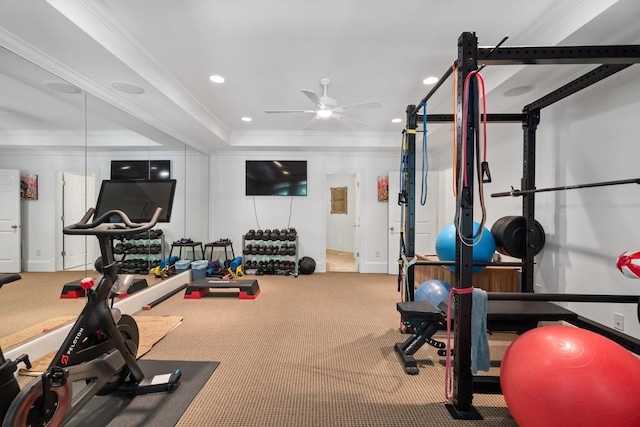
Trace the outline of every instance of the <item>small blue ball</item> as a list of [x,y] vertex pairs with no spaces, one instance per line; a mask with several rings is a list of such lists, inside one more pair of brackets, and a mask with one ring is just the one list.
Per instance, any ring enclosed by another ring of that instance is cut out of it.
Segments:
[[449,293],[451,289],[451,285],[445,282],[438,280],[429,280],[424,282],[415,290],[414,297],[414,301],[428,301],[433,307],[438,308],[442,302],[447,303]]

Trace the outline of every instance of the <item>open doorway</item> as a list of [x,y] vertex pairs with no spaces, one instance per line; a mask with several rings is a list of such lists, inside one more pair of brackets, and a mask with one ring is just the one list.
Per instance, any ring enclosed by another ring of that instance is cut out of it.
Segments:
[[358,223],[358,178],[356,174],[333,173],[327,175],[328,200],[326,216],[326,272],[359,272]]

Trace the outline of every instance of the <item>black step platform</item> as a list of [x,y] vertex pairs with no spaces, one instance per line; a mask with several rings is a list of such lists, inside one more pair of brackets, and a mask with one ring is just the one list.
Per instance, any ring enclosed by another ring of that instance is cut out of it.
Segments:
[[[489,299],[487,307],[487,330],[494,332],[514,332],[520,334],[537,327],[539,321],[564,321],[570,322],[578,320],[578,314],[550,302],[544,301],[493,300]],[[446,314],[426,301],[397,302],[397,309],[400,313],[403,324],[413,329],[413,333],[404,343],[398,343],[394,346],[401,358],[406,373],[413,375],[418,374],[418,366],[413,354],[426,343],[439,349],[439,354],[446,352],[444,343],[434,340],[431,336],[439,330],[445,330]]]
[[[62,299],[70,299],[83,297],[86,295],[86,291],[82,288],[80,284],[80,280],[76,280],[78,281],[71,282],[64,285],[60,297]],[[120,294],[119,293],[118,298],[123,298],[129,295],[139,291],[148,287],[147,279],[134,279],[132,283],[128,289],[126,293]]]
[[215,279],[211,279],[202,279],[193,281],[187,286],[184,297],[186,299],[200,299],[205,295],[209,294],[211,289],[227,289],[238,288],[239,290],[238,299],[255,299],[260,293],[259,285],[257,280],[229,280]]

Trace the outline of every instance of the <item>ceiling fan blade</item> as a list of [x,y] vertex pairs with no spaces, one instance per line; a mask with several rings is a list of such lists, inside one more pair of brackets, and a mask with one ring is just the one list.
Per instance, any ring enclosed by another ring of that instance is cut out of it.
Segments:
[[339,114],[334,111],[333,115],[331,117],[340,121],[361,127],[365,127],[368,125],[367,124],[351,117],[340,114]]
[[277,113],[316,113],[316,111],[312,110],[267,110],[264,112],[268,114]]
[[378,101],[371,101],[367,102],[353,104],[345,105],[337,107],[334,111],[340,112],[341,111],[352,110],[363,109],[367,109],[382,108],[382,104]]
[[301,91],[312,101],[314,105],[323,105],[319,97],[314,91],[306,90],[302,89]]
[[315,116],[308,121],[305,124],[302,128],[302,130],[304,130],[310,127],[311,124],[318,120],[318,118],[319,117]]

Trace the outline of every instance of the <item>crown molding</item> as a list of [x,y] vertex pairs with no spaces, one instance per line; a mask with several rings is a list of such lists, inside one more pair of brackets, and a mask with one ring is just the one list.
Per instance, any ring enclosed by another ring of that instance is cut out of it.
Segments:
[[121,98],[115,96],[110,92],[86,77],[11,33],[0,27],[0,45],[8,50],[54,75],[74,85],[89,94],[101,100],[147,124],[195,148],[202,149],[195,142],[191,141],[179,131],[134,105]]
[[118,59],[152,85],[164,95],[225,142],[230,140],[230,132],[227,126],[210,111],[183,85],[128,31],[118,21],[108,9],[107,3],[83,0],[70,1],[66,0],[47,0],[47,2],[66,17]]

